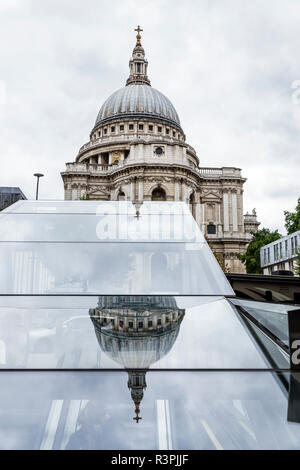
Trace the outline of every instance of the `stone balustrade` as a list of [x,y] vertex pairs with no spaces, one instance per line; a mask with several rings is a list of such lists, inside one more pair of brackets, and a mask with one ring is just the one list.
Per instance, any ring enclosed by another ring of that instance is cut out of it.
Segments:
[[[101,164],[85,163],[78,163],[74,162],[66,163],[66,172],[91,173],[108,173],[120,168],[134,164],[131,162],[122,161],[117,164],[105,165]],[[224,177],[241,177],[241,170],[236,168],[227,167],[219,168],[200,167],[196,168],[192,168],[186,164],[190,170],[197,172],[201,176],[207,178]],[[167,162],[161,162],[164,164]],[[179,164],[182,166],[182,163]]]

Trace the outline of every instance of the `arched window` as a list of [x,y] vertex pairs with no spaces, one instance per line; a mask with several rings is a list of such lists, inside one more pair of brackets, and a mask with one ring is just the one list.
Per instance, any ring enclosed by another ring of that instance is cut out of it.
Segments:
[[164,190],[162,188],[158,187],[152,191],[152,195],[151,200],[154,201],[166,201],[166,194]]
[[207,227],[207,234],[216,234],[216,227],[213,223],[209,223]]
[[118,194],[118,200],[121,201],[125,200],[125,193],[122,191],[121,190]]

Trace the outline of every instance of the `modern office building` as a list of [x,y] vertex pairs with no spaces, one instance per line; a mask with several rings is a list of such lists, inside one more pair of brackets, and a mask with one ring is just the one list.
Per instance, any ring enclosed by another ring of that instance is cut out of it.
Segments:
[[261,266],[263,269],[263,274],[271,274],[273,271],[286,270],[294,272],[295,260],[297,256],[297,252],[300,247],[300,230],[291,234],[290,234],[262,247],[260,251]]
[[0,210],[2,210],[19,200],[25,200],[27,199],[19,187],[0,187]]

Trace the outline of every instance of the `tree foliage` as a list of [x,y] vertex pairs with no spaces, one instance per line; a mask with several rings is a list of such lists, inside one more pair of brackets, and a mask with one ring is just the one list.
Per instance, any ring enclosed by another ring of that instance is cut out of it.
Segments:
[[300,230],[300,198],[299,196],[297,203],[297,205],[294,212],[284,211],[285,221],[285,226],[288,235],[296,231]]
[[78,199],[82,200],[90,200],[89,194],[85,193],[83,193],[85,194]]
[[224,258],[222,254],[217,252],[214,248],[212,243],[205,235],[205,238],[209,246],[215,257],[221,268],[224,273],[230,273],[229,268],[227,264],[225,264]]
[[245,254],[238,256],[241,261],[246,264],[246,269],[247,273],[260,274],[262,273],[262,269],[260,265],[260,248],[282,237],[278,232],[278,230],[272,231],[268,229],[264,228],[252,234],[252,239],[249,244]]

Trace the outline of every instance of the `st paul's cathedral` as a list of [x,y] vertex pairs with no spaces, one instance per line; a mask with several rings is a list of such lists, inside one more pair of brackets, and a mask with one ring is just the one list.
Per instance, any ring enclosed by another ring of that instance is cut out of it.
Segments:
[[230,272],[244,272],[245,268],[236,255],[244,253],[251,238],[251,232],[256,232],[258,225],[255,209],[249,214],[243,215],[243,186],[246,180],[241,173],[241,169],[232,167],[210,168],[200,166],[200,161],[194,148],[188,144],[176,110],[170,100],[158,90],[152,87],[147,73],[148,63],[141,42],[141,30],[138,26],[135,46],[129,64],[130,73],[125,86],[114,92],[102,105],[90,135],[90,140],[80,148],[74,162],[66,163],[66,170],[61,173],[64,185],[65,200],[91,199],[100,200],[156,201],[183,201],[188,204],[200,228],[210,242],[216,254],[223,259],[224,264]]

